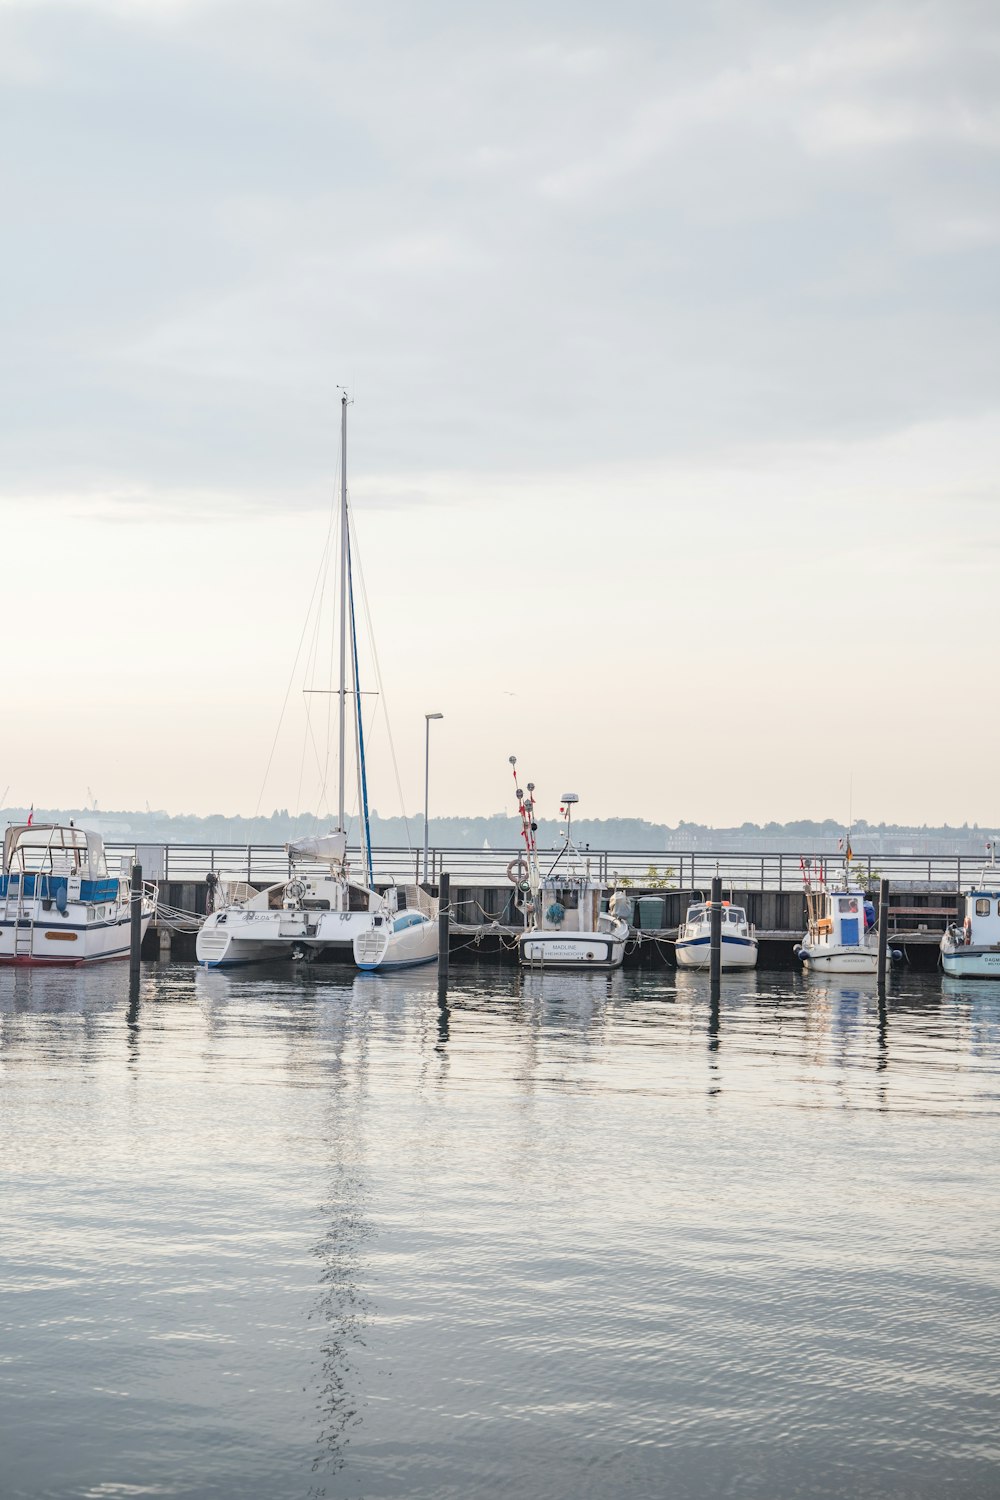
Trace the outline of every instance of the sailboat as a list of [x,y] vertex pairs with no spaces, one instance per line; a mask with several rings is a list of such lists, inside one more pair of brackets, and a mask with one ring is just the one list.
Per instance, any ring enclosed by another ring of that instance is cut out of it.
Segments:
[[[210,969],[267,961],[312,960],[322,954],[353,959],[366,969],[432,961],[437,955],[437,921],[431,898],[415,887],[390,885],[383,894],[375,888],[372,862],[347,493],[347,394],[341,400],[340,571],[339,583],[338,825],[326,834],[286,844],[289,877],[259,891],[241,878],[218,877],[216,908],[206,919],[196,938],[197,962]],[[361,869],[355,873],[349,861],[346,809],[347,698],[354,698],[353,724],[361,827]]]
[[622,966],[630,926],[620,913],[626,901],[624,892],[612,892],[608,912],[600,909],[605,886],[591,874],[590,861],[582,856],[573,841],[571,829],[572,808],[580,801],[576,793],[564,793],[560,807],[566,823],[562,847],[545,876],[540,873],[536,836],[534,783],[527,783],[527,797],[517,784],[516,757],[510,756],[526,853],[510,861],[506,873],[525,899],[520,907],[524,917],[524,929],[517,939],[520,964],[532,968],[612,970]]

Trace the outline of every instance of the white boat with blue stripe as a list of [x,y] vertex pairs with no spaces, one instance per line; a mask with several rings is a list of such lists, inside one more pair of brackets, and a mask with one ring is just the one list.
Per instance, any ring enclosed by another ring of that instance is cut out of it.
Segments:
[[[724,901],[722,915],[721,946],[721,969],[726,970],[748,970],[757,967],[758,947],[755,927],[748,921],[746,909]],[[688,906],[686,920],[679,928],[675,947],[677,967],[709,969],[711,948],[711,915],[708,903],[698,902]]]
[[[125,874],[109,874],[102,837],[95,832],[70,825],[29,823],[9,825],[4,836],[2,875],[0,879],[0,964],[8,966],[72,966],[128,957],[130,945],[131,881]],[[156,908],[157,886],[146,882],[141,895],[141,924],[144,937]]]

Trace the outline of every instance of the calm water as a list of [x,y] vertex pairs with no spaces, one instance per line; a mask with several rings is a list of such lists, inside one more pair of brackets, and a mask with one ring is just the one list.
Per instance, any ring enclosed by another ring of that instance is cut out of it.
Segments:
[[231,977],[178,965],[145,970],[139,1016],[127,1017],[127,973],[0,973],[0,1115],[4,1176],[0,1249],[0,1493],[5,1497],[574,1497],[992,1497],[1000,1493],[1000,985],[903,977],[883,1010],[864,984],[764,974],[727,981],[714,1016],[704,975],[520,976],[510,970],[457,968],[445,1011],[432,974],[378,979],[336,969]]

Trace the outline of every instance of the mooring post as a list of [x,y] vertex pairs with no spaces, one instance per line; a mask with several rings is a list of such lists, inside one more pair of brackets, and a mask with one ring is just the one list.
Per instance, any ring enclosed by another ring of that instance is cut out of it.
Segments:
[[130,990],[135,998],[139,983],[142,934],[142,906],[143,880],[142,865],[135,863],[131,867],[130,925]]
[[877,981],[879,990],[884,992],[886,977],[888,946],[888,914],[889,880],[883,877],[880,881],[878,918],[878,942]]
[[722,902],[722,883],[721,876],[715,875],[711,883],[710,924],[710,979],[713,993],[717,995],[720,987],[721,972],[722,918],[723,911]]
[[439,984],[447,984],[449,970],[450,948],[450,873],[442,872],[439,877],[438,888],[438,901],[439,905],[438,920],[438,931],[439,951],[438,966]]

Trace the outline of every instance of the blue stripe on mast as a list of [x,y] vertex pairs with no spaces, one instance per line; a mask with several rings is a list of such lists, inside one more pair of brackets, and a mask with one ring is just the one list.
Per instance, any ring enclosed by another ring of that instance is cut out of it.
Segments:
[[353,590],[353,579],[350,549],[348,546],[347,557],[348,587],[354,678],[355,700],[361,782],[363,827],[367,878],[369,889],[373,889],[373,875],[370,828],[363,729],[363,723],[358,660],[356,625]]

